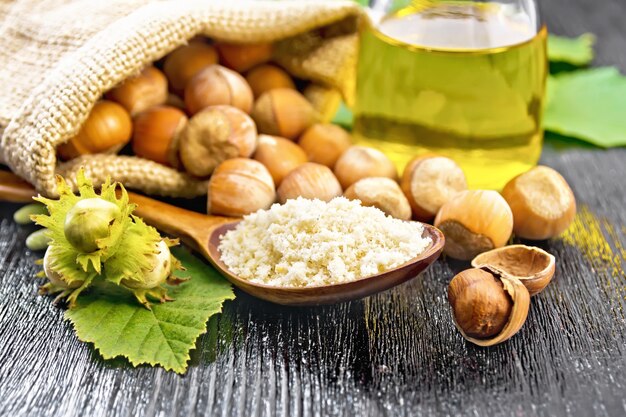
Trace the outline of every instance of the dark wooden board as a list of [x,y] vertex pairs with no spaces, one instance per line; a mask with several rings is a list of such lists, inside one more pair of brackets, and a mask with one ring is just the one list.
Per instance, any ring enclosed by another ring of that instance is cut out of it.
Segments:
[[[124,360],[102,361],[91,346],[77,341],[69,323],[62,320],[62,310],[51,305],[51,299],[38,296],[35,260],[42,255],[25,250],[24,239],[33,228],[15,226],[10,217],[17,205],[0,202],[0,416],[153,416],[157,415],[286,416],[417,415],[626,416],[626,228],[626,148],[604,151],[575,142],[553,139],[547,143],[542,162],[561,171],[572,185],[582,210],[574,229],[564,238],[541,244],[558,257],[556,280],[532,302],[529,319],[518,335],[505,344],[485,349],[466,343],[454,328],[446,300],[446,286],[452,275],[466,264],[438,261],[424,276],[391,291],[364,300],[320,308],[286,308],[258,301],[238,291],[236,301],[227,304],[222,315],[210,321],[207,334],[200,338],[187,374],[183,377],[150,367],[131,368]],[[626,73],[626,2],[619,0],[545,0],[541,3],[552,32],[573,36],[590,30],[598,35],[597,65],[617,65]]]

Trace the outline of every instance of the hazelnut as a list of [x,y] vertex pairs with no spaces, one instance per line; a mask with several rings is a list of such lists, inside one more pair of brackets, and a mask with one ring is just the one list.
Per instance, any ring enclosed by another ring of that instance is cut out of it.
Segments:
[[351,135],[340,127],[333,124],[314,124],[303,133],[299,140],[299,144],[306,153],[309,161],[325,165],[332,169],[339,158],[352,144]]
[[504,246],[511,236],[513,224],[513,216],[511,210],[505,200],[498,192],[489,190],[469,190],[455,194],[450,200],[441,207],[435,219],[434,225],[444,233],[446,239],[444,253],[453,258],[463,260],[469,260],[481,253],[496,248]]
[[180,110],[174,107],[168,106],[156,106],[145,111],[136,116],[133,123],[133,132],[132,148],[135,155],[166,165],[178,168],[179,164],[178,153],[180,134],[187,124],[188,120],[185,114]]
[[179,96],[173,93],[169,93],[165,102],[165,105],[177,108],[183,111],[186,111],[186,107],[183,99]]
[[315,123],[317,116],[311,104],[298,92],[292,89],[286,88],[273,89],[262,94],[255,103],[251,114],[256,123],[260,133],[284,137],[290,139],[294,139],[314,123]]
[[501,275],[506,275],[518,279],[527,289],[530,295],[532,296],[542,291],[550,282],[555,272],[555,257],[542,249],[523,245],[511,245],[491,250],[478,255],[471,262],[472,266],[476,268],[487,268],[490,270],[496,271]]
[[274,203],[276,196],[274,184],[271,175],[260,162],[243,158],[235,158],[224,161],[216,168],[209,182],[208,189],[208,201],[207,209],[209,214],[239,217],[263,209],[267,209]]
[[308,161],[305,153],[298,145],[287,139],[268,135],[259,135],[256,150],[254,155],[254,159],[264,164],[272,176],[274,183],[278,186],[286,175],[294,169]]
[[308,162],[302,165],[289,173],[283,180],[277,191],[279,203],[284,203],[289,199],[293,199],[300,197],[311,199],[319,199],[325,201],[329,201],[342,194],[342,190],[338,181],[329,168],[323,165]]
[[574,194],[564,178],[554,169],[544,166],[537,166],[524,173],[517,176],[507,183],[502,192],[504,197],[510,206],[513,213],[514,223],[514,233],[519,237],[527,239],[540,240],[551,238],[557,236],[567,229],[576,216],[576,204]]
[[180,139],[179,151],[182,164],[187,172],[198,177],[205,177],[211,174],[217,165],[230,158],[243,157],[251,157],[256,147],[257,134],[255,126],[251,118],[239,109],[228,106],[213,106],[205,109],[193,116],[181,134]]
[[132,121],[128,112],[120,105],[111,101],[103,100],[96,103],[76,136],[58,147],[58,152],[61,157],[66,160],[72,159],[82,155],[109,152],[116,152],[126,145],[131,138],[132,130]]
[[405,168],[401,182],[401,186],[412,208],[414,217],[420,221],[427,222],[433,219],[441,207],[454,195],[459,192],[467,189],[467,184],[465,176],[461,168],[451,159],[439,156],[421,156],[410,161]]
[[166,57],[163,65],[163,70],[167,77],[171,87],[174,92],[179,93],[183,92],[187,84],[198,72],[207,67],[218,63],[218,55],[216,50],[211,46],[201,42],[194,42],[187,45],[177,48]]
[[352,146],[345,151],[339,158],[335,164],[334,171],[343,188],[347,188],[358,180],[369,177],[385,177],[393,179],[397,179],[397,169],[391,160],[384,154],[376,149],[363,146]]
[[184,99],[187,109],[191,114],[195,114],[204,108],[215,105],[229,105],[237,108],[248,114],[252,108],[253,98],[252,91],[243,77],[239,74],[227,68],[217,65],[213,65],[203,69],[192,78],[185,88]]
[[280,68],[273,65],[266,64],[257,67],[248,72],[246,79],[252,90],[254,97],[257,98],[267,91],[278,88],[282,88],[295,89],[295,85],[292,79],[287,72]]
[[238,72],[244,72],[258,65],[269,61],[272,55],[272,44],[268,43],[247,44],[217,43],[216,47],[219,53],[221,61],[224,65]]
[[451,306],[454,320],[456,326],[464,337],[471,342],[481,346],[491,346],[502,342],[508,339],[518,332],[526,320],[530,304],[530,295],[522,283],[517,279],[499,275],[480,269],[468,269],[455,276],[450,283],[448,289],[448,299]]
[[387,214],[398,219],[407,220],[411,219],[411,210],[410,205],[399,186],[394,180],[384,177],[372,177],[362,179],[351,185],[344,193],[345,197],[352,200],[360,200],[364,206],[372,206],[378,208]]
[[148,66],[140,74],[125,81],[120,85],[107,93],[106,98],[116,102],[124,107],[133,117],[139,113],[144,111],[151,107],[165,103],[168,96],[168,91],[167,80],[164,74],[159,70],[152,66]]

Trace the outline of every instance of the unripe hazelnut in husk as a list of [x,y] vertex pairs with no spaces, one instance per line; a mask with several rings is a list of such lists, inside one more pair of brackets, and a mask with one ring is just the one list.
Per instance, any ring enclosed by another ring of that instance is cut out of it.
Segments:
[[397,180],[397,169],[391,160],[384,154],[376,149],[363,146],[352,146],[343,153],[337,161],[334,168],[334,172],[342,186],[345,189],[359,180],[364,178],[373,177],[385,177]]
[[107,93],[106,98],[116,102],[123,106],[129,113],[133,117],[139,113],[144,111],[154,106],[165,103],[168,96],[168,89],[167,80],[164,74],[159,70],[152,66],[148,66],[140,74],[125,81],[120,85]]
[[255,125],[251,118],[239,109],[229,106],[213,106],[205,109],[193,116],[189,121],[180,136],[179,154],[183,165],[187,172],[198,177],[205,177],[211,174],[217,165],[228,159],[239,157],[250,157],[256,148],[257,134]]
[[[85,282],[81,280],[75,280],[70,283],[66,282],[62,275],[55,270],[54,260],[59,258],[52,252],[56,250],[49,246],[46,250],[43,261],[43,267],[45,276],[52,285],[54,289],[74,289],[79,287]],[[48,292],[41,287],[40,292],[42,293]]]
[[185,88],[184,99],[187,109],[190,114],[194,114],[207,107],[218,105],[229,105],[237,108],[246,113],[250,113],[253,102],[253,95],[251,90],[245,79],[239,74],[227,68],[217,65],[212,65],[202,70],[191,79]]
[[250,86],[255,98],[257,98],[267,91],[278,88],[283,88],[296,89],[295,85],[292,79],[287,72],[280,68],[273,65],[266,64],[253,68],[246,76],[246,80]]
[[72,159],[82,155],[109,152],[117,152],[130,140],[132,132],[132,121],[128,112],[120,105],[111,101],[103,100],[96,103],[77,134],[67,142],[58,147],[58,152],[61,157],[66,160]]
[[215,45],[219,53],[222,64],[238,72],[244,72],[260,64],[262,64],[270,60],[273,49],[272,44],[268,43],[244,44],[239,44],[220,42]]
[[216,168],[209,181],[208,192],[207,210],[209,214],[216,214],[237,217],[252,213],[258,210],[269,208],[276,198],[275,186],[271,176],[263,164],[255,160],[240,158],[233,158],[225,161]]
[[401,182],[401,186],[411,205],[414,217],[420,221],[427,222],[433,219],[443,204],[459,192],[467,189],[467,184],[465,176],[461,168],[451,159],[445,157],[433,155],[415,157],[405,168]]
[[310,161],[327,166],[332,169],[341,155],[352,145],[351,135],[339,126],[332,124],[323,124],[319,123],[313,125],[304,132],[300,138],[298,143],[305,152]]
[[79,200],[67,213],[64,226],[64,234],[69,243],[77,250],[84,253],[90,253],[98,250],[98,241],[109,236],[111,226],[120,214],[120,208],[115,204],[100,198],[89,198],[87,199]]
[[260,133],[288,138],[293,140],[317,121],[317,114],[311,105],[300,93],[295,90],[287,88],[278,88],[266,92],[260,96],[254,104],[251,115],[256,123]]
[[513,213],[514,223],[514,233],[519,237],[527,239],[540,240],[551,238],[557,236],[566,230],[576,216],[576,204],[574,194],[564,178],[555,170],[546,166],[537,166],[511,180],[503,189],[502,194],[510,206]]
[[381,210],[387,214],[398,219],[407,220],[411,219],[411,209],[409,203],[396,181],[385,177],[371,177],[362,179],[351,185],[344,193],[345,197],[352,200],[360,200],[362,205],[375,207]]
[[198,72],[207,67],[218,63],[219,58],[215,48],[207,44],[200,42],[193,42],[189,44],[178,48],[169,54],[165,59],[163,66],[163,70],[167,77],[171,87],[174,92],[179,93],[183,92],[187,84]]
[[185,114],[180,110],[174,107],[166,106],[155,106],[139,114],[134,120],[134,130],[132,144],[134,154],[140,157],[148,159],[162,164],[171,166],[175,168],[179,166],[178,148],[181,133],[187,124],[188,120]]
[[286,175],[293,170],[307,162],[307,157],[303,150],[296,144],[288,139],[267,135],[259,135],[256,150],[254,155],[254,159],[264,164],[271,174],[275,184],[278,186]]
[[338,181],[330,169],[326,166],[309,162],[304,164],[290,172],[283,180],[277,191],[278,195],[278,199],[281,204],[290,199],[301,197],[309,199],[319,199],[327,202],[342,194],[342,190]]
[[450,200],[441,207],[433,224],[444,233],[446,239],[444,253],[453,258],[463,260],[470,260],[480,253],[496,248],[504,246],[512,234],[513,222],[513,216],[510,208],[504,199],[498,192],[490,190],[470,190],[455,194]]
[[155,252],[147,255],[149,257],[152,268],[148,270],[141,276],[141,280],[133,279],[123,279],[121,282],[124,286],[133,289],[151,289],[165,283],[168,277],[170,276],[172,268],[172,256],[169,248],[167,244],[164,240],[160,240],[156,245]]

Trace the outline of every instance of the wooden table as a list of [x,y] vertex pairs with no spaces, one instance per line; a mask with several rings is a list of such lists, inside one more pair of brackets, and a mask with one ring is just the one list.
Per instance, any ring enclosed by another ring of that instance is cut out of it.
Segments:
[[[42,256],[24,249],[24,240],[32,229],[15,226],[10,217],[17,205],[0,203],[0,414],[4,416],[174,416],[203,415],[241,416],[390,415],[395,417],[420,415],[619,416],[626,415],[626,184],[626,149],[600,150],[578,142],[549,139],[541,162],[560,170],[572,185],[581,209],[575,225],[563,238],[541,244],[558,257],[556,280],[541,294],[533,299],[529,319],[518,335],[508,342],[486,350],[465,342],[453,326],[446,298],[447,281],[464,265],[439,261],[423,276],[401,287],[364,300],[322,308],[292,309],[264,303],[239,292],[236,301],[227,304],[223,315],[212,319],[192,356],[191,368],[184,377],[149,367],[131,368],[124,360],[102,361],[91,346],[78,341],[60,309],[51,305],[51,298],[38,296],[35,260]],[[542,5],[552,32],[573,36],[590,30],[598,35],[597,64],[616,64],[626,73],[626,3],[621,0],[544,0]]]

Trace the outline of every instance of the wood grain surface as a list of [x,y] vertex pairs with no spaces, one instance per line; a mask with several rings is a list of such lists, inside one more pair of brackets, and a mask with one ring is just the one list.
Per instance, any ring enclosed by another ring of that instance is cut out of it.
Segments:
[[[446,298],[446,285],[455,272],[468,265],[438,260],[425,275],[395,289],[360,301],[319,308],[288,308],[265,303],[238,292],[236,301],[227,303],[223,314],[209,322],[207,334],[200,338],[187,374],[183,377],[148,367],[133,368],[124,360],[102,361],[92,347],[77,340],[61,309],[52,306],[50,298],[38,296],[35,260],[43,255],[25,250],[24,241],[33,228],[17,226],[10,217],[17,205],[0,202],[0,416],[317,416],[388,415],[396,417],[421,415],[516,416],[626,416],[626,318],[626,148],[605,151],[561,138],[550,138],[541,161],[559,170],[572,185],[581,209],[574,225],[562,238],[540,244],[557,257],[556,278],[544,292],[533,298],[528,321],[518,335],[502,345],[484,349],[466,343],[453,326]],[[549,28],[557,34],[577,35],[589,30],[598,36],[596,65],[617,65],[626,73],[626,3],[622,0],[542,0],[542,5]]]

